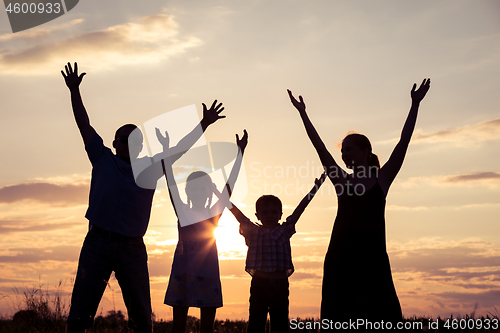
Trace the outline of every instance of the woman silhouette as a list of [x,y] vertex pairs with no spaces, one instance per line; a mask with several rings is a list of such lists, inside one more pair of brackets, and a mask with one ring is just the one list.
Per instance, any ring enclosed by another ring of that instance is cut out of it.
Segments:
[[386,250],[385,227],[385,199],[391,184],[401,168],[416,122],[419,105],[430,87],[430,79],[424,79],[419,88],[414,84],[411,92],[412,104],[399,141],[387,162],[380,168],[377,155],[372,154],[370,141],[362,134],[351,134],[345,137],[342,143],[342,158],[347,168],[353,170],[351,175],[341,169],[327,149],[307,115],[305,104],[301,96],[296,100],[289,89],[288,93],[292,103],[299,112],[307,133],[317,152],[326,171],[336,190],[338,201],[338,208],[331,239],[325,259],[322,291],[321,318],[337,322],[361,319],[389,323],[395,328],[395,323],[402,320],[401,308],[393,283],[389,261]]

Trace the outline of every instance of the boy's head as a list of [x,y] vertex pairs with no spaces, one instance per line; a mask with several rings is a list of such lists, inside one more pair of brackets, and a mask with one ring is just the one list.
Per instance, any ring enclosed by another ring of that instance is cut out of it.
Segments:
[[273,227],[278,225],[280,220],[282,216],[282,204],[281,200],[277,197],[273,195],[262,195],[256,202],[256,216],[261,223],[262,223],[264,227]]

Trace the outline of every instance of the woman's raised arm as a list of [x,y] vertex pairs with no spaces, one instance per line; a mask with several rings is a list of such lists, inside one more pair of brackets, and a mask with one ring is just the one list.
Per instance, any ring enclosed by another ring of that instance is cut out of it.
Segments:
[[430,79],[424,79],[418,89],[416,89],[417,85],[415,83],[411,91],[412,104],[407,118],[403,127],[400,139],[388,160],[379,171],[379,183],[385,193],[387,193],[391,184],[398,173],[402,165],[415,127],[420,103],[430,88]]
[[334,185],[337,184],[343,184],[347,179],[343,176],[345,172],[336,162],[333,157],[327,149],[325,145],[309,118],[306,112],[306,107],[304,102],[302,96],[299,96],[299,101],[297,101],[290,90],[287,90],[292,103],[299,112],[308,136],[317,152],[328,176]]

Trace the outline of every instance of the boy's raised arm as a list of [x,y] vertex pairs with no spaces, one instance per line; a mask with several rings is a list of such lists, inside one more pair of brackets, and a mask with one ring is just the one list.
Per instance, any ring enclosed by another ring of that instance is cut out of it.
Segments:
[[81,84],[83,77],[87,73],[83,73],[78,77],[78,67],[76,61],[74,64],[74,70],[73,70],[69,61],[65,68],[66,75],[63,70],[61,72],[65,80],[66,84],[70,91],[71,95],[72,108],[76,122],[82,136],[85,145],[86,147],[92,138],[92,137],[96,132],[92,126],[90,125],[90,121],[82,100],[79,88],[80,83]]
[[240,224],[249,222],[249,220],[237,206],[232,203],[231,204],[232,208],[230,208],[230,210],[233,215]]
[[229,209],[233,215],[240,224],[249,223],[253,224],[236,205],[229,200],[229,198],[223,199],[221,192],[217,189],[215,183],[214,186],[213,191],[221,203],[225,204],[226,207],[231,207]]
[[320,177],[315,179],[315,184],[308,194],[303,198],[292,214],[287,220],[296,223],[304,211],[323,183],[326,177],[326,172],[324,172]]

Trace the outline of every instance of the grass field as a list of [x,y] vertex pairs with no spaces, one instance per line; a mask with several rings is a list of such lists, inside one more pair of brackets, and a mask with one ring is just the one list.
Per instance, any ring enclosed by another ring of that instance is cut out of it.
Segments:
[[[7,301],[16,312],[11,318],[0,317],[0,332],[28,333],[49,332],[65,333],[67,316],[69,311],[69,297],[63,296],[62,289],[64,283],[60,281],[54,292],[50,294],[47,287],[44,291],[43,285],[22,290],[13,287],[15,298],[2,295],[1,299]],[[413,317],[404,319],[405,329],[398,332],[500,332],[499,311],[476,319],[474,313],[463,317],[451,318],[437,318]],[[114,332],[133,332],[127,328],[127,319],[125,314],[120,311],[110,311],[105,315],[100,315],[95,318],[94,327],[86,332],[97,332],[101,333]],[[314,318],[297,318],[290,321],[290,332],[319,332],[319,326],[335,328],[330,324],[321,322]],[[238,333],[246,332],[247,321],[216,320],[214,328],[216,333]],[[154,332],[171,332],[172,321],[154,320]],[[189,316],[186,332],[194,333],[199,332],[199,319]],[[356,331],[381,331],[379,326],[377,330],[377,323],[371,323],[371,327],[366,322],[357,327]],[[269,332],[269,322],[266,328],[266,333]]]

